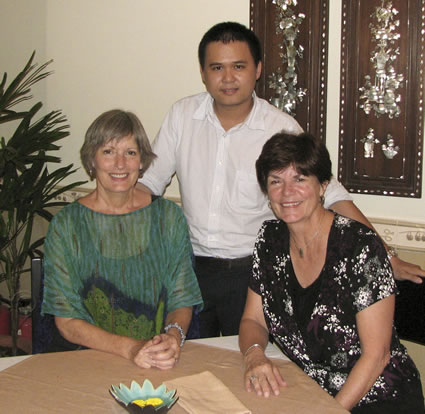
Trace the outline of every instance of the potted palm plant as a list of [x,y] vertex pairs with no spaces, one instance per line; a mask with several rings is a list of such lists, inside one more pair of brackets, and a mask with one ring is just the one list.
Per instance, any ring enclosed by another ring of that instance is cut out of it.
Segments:
[[27,258],[43,254],[39,249],[43,243],[44,237],[33,241],[32,234],[34,218],[38,216],[48,221],[52,218],[51,208],[66,205],[65,201],[57,201],[58,195],[86,182],[77,182],[60,187],[60,183],[75,171],[72,164],[49,171],[48,165],[61,163],[60,158],[52,154],[60,148],[56,143],[69,135],[69,126],[64,115],[58,110],[36,117],[43,105],[39,101],[27,110],[14,110],[17,105],[32,98],[31,87],[52,73],[45,70],[52,61],[39,66],[34,62],[35,51],[22,71],[6,86],[8,76],[5,72],[0,85],[0,124],[11,123],[13,131],[7,139],[0,134],[0,283],[7,283],[10,307],[10,325],[12,340],[12,356],[17,354],[17,337],[19,318],[20,286],[21,275],[29,270],[26,266]]

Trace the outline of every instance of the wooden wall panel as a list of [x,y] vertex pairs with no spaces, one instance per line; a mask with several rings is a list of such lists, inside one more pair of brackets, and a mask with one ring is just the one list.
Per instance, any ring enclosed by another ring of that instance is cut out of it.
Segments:
[[[293,115],[304,129],[324,140],[326,136],[326,101],[327,67],[328,27],[329,6],[327,0],[299,0],[290,6],[296,14],[303,13],[305,17],[300,25],[300,30],[295,43],[304,47],[303,58],[297,58],[298,87],[306,88],[306,94],[301,102],[297,106]],[[259,96],[269,100],[274,96],[275,91],[268,87],[269,78],[280,66],[284,74],[286,67],[279,55],[282,35],[276,35],[276,21],[278,17],[279,7],[270,0],[251,0],[250,5],[250,27],[259,36],[263,49],[263,74],[257,84],[256,92]]]
[[[351,192],[358,193],[421,198],[421,189],[423,140],[424,38],[422,31],[424,27],[424,0],[418,0],[367,0],[343,0],[342,17],[341,72],[339,143],[340,147],[338,177],[342,184]],[[397,74],[402,74],[404,78],[395,90],[395,95],[400,97],[398,104],[401,113],[397,116],[386,113],[380,115],[372,109],[367,115],[363,107],[365,100],[361,98],[362,94],[361,88],[365,86],[365,76],[370,75],[373,84],[377,71],[371,58],[377,50],[377,41],[370,27],[381,27],[376,15],[376,8],[380,8],[380,18],[384,17],[384,9],[397,11],[388,22],[393,25],[386,33],[399,33],[399,38],[387,43],[386,49],[394,59],[386,62],[387,74],[390,63]],[[387,145],[388,133],[393,137],[394,147],[398,147],[398,153],[391,159],[384,154],[383,145]],[[372,129],[374,138],[373,155],[367,151],[365,138]]]

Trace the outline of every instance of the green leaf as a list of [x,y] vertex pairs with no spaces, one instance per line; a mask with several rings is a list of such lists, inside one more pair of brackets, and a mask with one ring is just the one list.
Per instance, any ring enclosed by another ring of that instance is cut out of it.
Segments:
[[[29,271],[25,266],[27,258],[36,255],[42,255],[40,248],[44,242],[44,237],[34,240],[32,232],[32,224],[37,215],[49,221],[53,218],[50,208],[68,204],[56,198],[61,194],[87,182],[81,181],[59,187],[61,182],[76,171],[71,164],[66,166],[60,165],[55,171],[49,171],[47,164],[61,164],[61,158],[55,154],[60,148],[59,142],[69,136],[69,126],[65,117],[61,111],[53,111],[38,117],[42,106],[41,102],[34,103],[29,110],[15,110],[15,106],[32,98],[31,87],[52,73],[45,70],[51,61],[39,66],[34,61],[35,51],[22,71],[7,85],[7,73],[4,74],[0,83],[0,124],[14,121],[17,125],[9,138],[0,137],[0,281],[6,281],[12,306],[17,306],[16,299],[19,295],[20,278],[23,272]],[[16,334],[17,326],[13,326],[12,330]]]
[[43,72],[48,65],[53,61],[51,60],[43,64],[37,69],[37,64],[32,64],[35,54],[35,50],[24,68],[10,84],[6,90],[4,89],[7,79],[7,75],[5,72],[0,87],[0,123],[8,122],[10,119],[10,115],[14,112],[9,109],[24,101],[31,99],[33,95],[30,95],[31,86],[50,75],[52,72]]

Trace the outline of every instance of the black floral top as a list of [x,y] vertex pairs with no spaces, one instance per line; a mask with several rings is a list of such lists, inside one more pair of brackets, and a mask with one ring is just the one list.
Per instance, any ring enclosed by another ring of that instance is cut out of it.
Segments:
[[[356,314],[374,303],[395,293],[396,289],[391,266],[384,248],[376,233],[362,224],[342,216],[335,214],[328,241],[326,261],[318,280],[319,287],[310,307],[310,317],[304,318],[304,322],[295,316],[293,280],[296,278],[289,253],[289,233],[286,224],[278,219],[264,222],[258,234],[254,252],[253,274],[250,283],[251,289],[261,295],[266,323],[274,340],[284,353],[331,395],[335,396],[344,384],[351,370],[361,355],[360,342],[356,326]],[[393,328],[390,361],[369,392],[360,400],[359,405],[385,400],[395,399],[420,383],[419,374],[404,346],[400,344],[396,331]]]

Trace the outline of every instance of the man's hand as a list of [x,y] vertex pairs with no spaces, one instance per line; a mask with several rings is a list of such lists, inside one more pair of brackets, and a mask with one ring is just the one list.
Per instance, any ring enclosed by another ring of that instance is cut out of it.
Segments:
[[417,284],[421,284],[423,281],[422,277],[425,277],[425,271],[417,265],[404,261],[398,257],[394,256],[391,259],[391,264],[393,268],[394,274],[394,279],[401,281],[410,281]]

